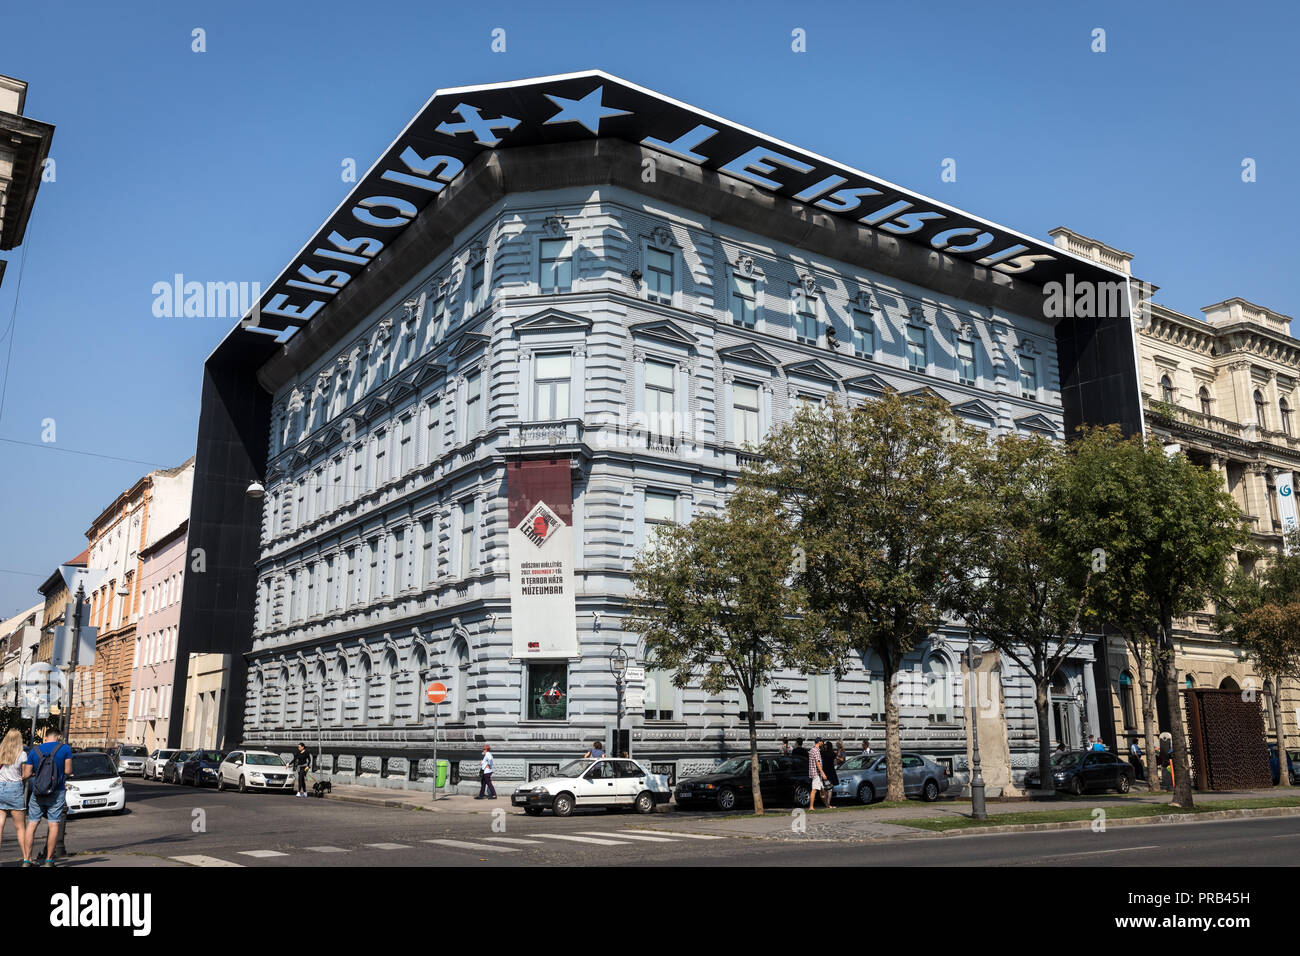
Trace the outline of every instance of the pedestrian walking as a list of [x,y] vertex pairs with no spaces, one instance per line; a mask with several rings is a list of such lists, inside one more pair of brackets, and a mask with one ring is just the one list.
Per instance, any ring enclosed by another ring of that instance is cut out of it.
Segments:
[[1142,757],[1142,751],[1136,737],[1130,742],[1129,753],[1129,761],[1135,772],[1136,779],[1141,780],[1145,780],[1145,769]]
[[829,806],[832,800],[832,790],[839,783],[836,768],[834,745],[828,740],[822,742],[819,748],[826,785],[826,793],[827,805]]
[[24,798],[23,768],[28,758],[22,744],[22,735],[18,729],[10,729],[0,744],[0,844],[3,840],[5,818],[13,818],[16,837],[23,864],[30,866],[30,854],[26,829],[26,802]]
[[66,779],[72,768],[72,751],[62,740],[59,730],[49,730],[47,734],[47,741],[28,753],[27,761],[23,766],[23,780],[31,779],[31,794],[27,808],[27,833],[28,855],[23,861],[24,866],[36,865],[34,835],[40,821],[45,820],[47,827],[46,855],[42,866],[53,867],[53,859],[60,829],[66,817]]
[[861,742],[861,755],[866,756],[871,755],[873,751],[868,740],[864,739]]
[[820,749],[821,740],[819,738],[814,741],[813,747],[807,751],[808,757],[808,770],[811,788],[809,800],[809,811],[815,810],[816,797],[819,790],[823,795],[823,799],[827,808],[830,809],[830,797]]
[[482,755],[480,767],[480,792],[474,799],[485,799],[485,790],[490,793],[489,799],[498,799],[492,780],[492,776],[494,768],[494,760],[489,745],[485,744],[482,749]]
[[300,741],[293,754],[292,766],[297,778],[297,788],[296,797],[307,797],[306,782],[306,777],[311,767],[311,756],[304,743]]

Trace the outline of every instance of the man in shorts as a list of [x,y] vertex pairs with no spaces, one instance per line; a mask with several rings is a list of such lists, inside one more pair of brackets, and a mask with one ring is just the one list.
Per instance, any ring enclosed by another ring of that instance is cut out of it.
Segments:
[[827,809],[831,807],[830,791],[825,778],[820,748],[822,743],[822,738],[818,737],[814,740],[814,745],[808,752],[808,760],[810,783],[811,788],[809,800],[809,811],[814,810],[817,792],[821,791]]
[[[72,750],[61,741],[61,735],[56,729],[46,733],[46,741],[29,752],[28,761],[23,771],[24,780],[32,779],[32,792],[28,804],[27,835],[29,850],[35,860],[34,837],[39,822],[43,819],[47,822],[47,852],[42,866],[52,867],[59,834],[67,813],[66,798],[66,780],[72,769]],[[44,794],[37,794],[37,776],[43,756],[50,758],[54,789]]]

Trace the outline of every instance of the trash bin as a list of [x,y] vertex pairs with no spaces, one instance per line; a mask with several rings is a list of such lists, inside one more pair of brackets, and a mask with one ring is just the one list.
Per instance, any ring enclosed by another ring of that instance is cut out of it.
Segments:
[[436,788],[440,789],[446,786],[447,779],[449,771],[449,761],[442,759],[438,759],[436,767]]

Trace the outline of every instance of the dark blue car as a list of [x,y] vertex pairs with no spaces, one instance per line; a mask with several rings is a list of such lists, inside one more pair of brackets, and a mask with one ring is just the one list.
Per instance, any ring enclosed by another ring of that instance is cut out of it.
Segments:
[[[1287,751],[1287,762],[1288,772],[1292,785],[1297,785],[1300,781],[1300,751]],[[1280,772],[1276,745],[1271,743],[1269,745],[1271,779],[1274,786],[1280,784]]]
[[225,756],[225,752],[216,750],[196,750],[190,754],[180,768],[178,776],[180,784],[188,784],[201,787],[209,784],[216,785],[218,768]]

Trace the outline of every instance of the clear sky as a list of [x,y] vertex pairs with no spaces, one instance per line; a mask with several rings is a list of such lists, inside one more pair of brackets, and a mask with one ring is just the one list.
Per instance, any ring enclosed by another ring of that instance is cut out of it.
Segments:
[[[29,81],[26,115],[55,125],[56,181],[42,184],[24,246],[12,253],[0,296],[0,353],[7,370],[0,447],[0,618],[38,602],[37,586],[60,563],[85,548],[85,532],[100,511],[151,467],[177,465],[194,452],[202,362],[233,321],[154,318],[152,286],[178,273],[197,281],[270,282],[350,188],[339,175],[345,158],[364,171],[436,89],[598,68],[1040,238],[1061,224],[1135,254],[1134,273],[1160,287],[1156,300],[1187,314],[1236,294],[1292,316],[1300,309],[1298,156],[1300,5],[1292,3],[1095,2],[751,3],[591,3],[275,2],[101,3],[9,3],[0,13],[0,72]],[[945,158],[956,159],[956,182],[939,179]],[[506,52],[490,50],[494,28],[506,30]],[[193,29],[206,31],[206,53],[191,50]],[[1245,157],[1256,162],[1257,182],[1241,181]],[[791,50],[794,29],[806,31],[806,53]],[[54,419],[55,442],[41,443],[45,419]],[[144,464],[66,453],[60,449],[133,459]],[[1105,30],[1105,52],[1092,52],[1097,28]]]

